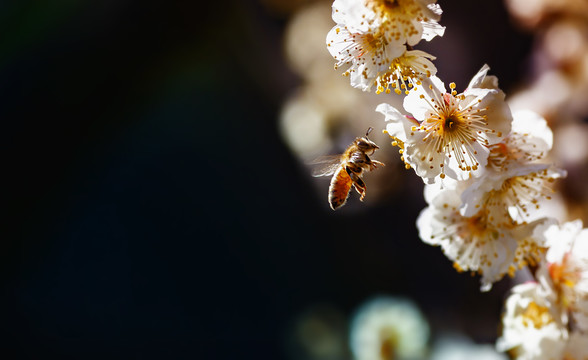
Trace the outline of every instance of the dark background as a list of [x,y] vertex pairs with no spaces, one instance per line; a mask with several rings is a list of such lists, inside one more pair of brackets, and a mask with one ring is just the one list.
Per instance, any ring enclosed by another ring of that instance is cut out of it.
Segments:
[[[24,359],[164,359],[288,359],[288,328],[298,315],[315,304],[328,303],[347,315],[367,298],[379,293],[412,297],[430,319],[434,336],[455,328],[479,342],[494,342],[507,283],[501,282],[490,293],[480,294],[478,279],[455,272],[440,250],[419,242],[413,221],[424,206],[419,178],[405,171],[407,189],[374,207],[362,207],[352,200],[348,208],[334,214],[315,190],[316,185],[279,138],[277,120],[281,104],[300,80],[286,67],[280,40],[289,15],[254,1],[228,1],[203,4],[195,1],[70,0],[40,1],[1,1],[0,6],[0,117],[3,123],[4,235],[0,242],[0,357]],[[437,55],[439,72],[462,88],[483,63],[488,63],[507,91],[525,76],[524,65],[531,38],[513,29],[500,1],[439,1],[444,11],[441,23],[453,31],[421,48]]]

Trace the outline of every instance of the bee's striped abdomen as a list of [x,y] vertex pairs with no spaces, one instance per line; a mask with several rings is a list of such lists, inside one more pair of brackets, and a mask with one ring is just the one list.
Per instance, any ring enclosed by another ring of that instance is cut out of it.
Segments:
[[353,182],[346,170],[344,166],[340,166],[333,176],[330,184],[328,200],[332,209],[335,210],[345,204],[347,199]]

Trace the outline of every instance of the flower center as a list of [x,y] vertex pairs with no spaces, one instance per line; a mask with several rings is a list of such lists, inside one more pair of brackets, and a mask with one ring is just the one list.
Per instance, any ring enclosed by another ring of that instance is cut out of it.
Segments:
[[479,237],[483,234],[484,234],[487,229],[487,226],[485,217],[480,214],[481,215],[471,217],[466,219],[467,231],[467,233],[473,235],[477,237]]
[[375,35],[371,33],[366,33],[363,38],[364,50],[363,52],[359,54],[360,58],[363,54],[370,52],[374,53],[375,52],[380,49],[384,46],[384,43],[381,36]]
[[548,270],[554,286],[557,291],[559,299],[563,306],[566,307],[573,306],[574,300],[571,294],[576,284],[581,276],[579,272],[570,264],[569,259],[570,255],[568,252],[564,257],[561,264],[555,263],[549,264]]
[[456,113],[451,113],[445,120],[443,130],[445,131],[449,131],[449,132],[457,130],[459,118],[454,114]]
[[428,141],[428,150],[440,154],[444,154],[448,157],[454,156],[460,170],[465,171],[477,170],[479,166],[479,162],[477,160],[478,154],[473,145],[476,141],[482,145],[487,145],[488,141],[481,135],[487,131],[486,127],[487,125],[485,115],[479,115],[480,109],[473,108],[478,103],[468,104],[463,108],[460,108],[460,103],[465,100],[460,95],[456,96],[452,94],[443,93],[441,99],[430,98],[431,111],[429,117],[422,122],[420,129],[428,133],[422,141]]
[[382,5],[386,8],[390,10],[394,9],[398,7],[399,7],[399,5],[398,1],[394,0],[383,0]]
[[395,359],[397,344],[398,340],[394,331],[390,329],[383,329],[380,335],[381,336],[380,357],[381,360],[391,360]]
[[549,312],[548,307],[542,306],[537,305],[535,302],[531,302],[524,311],[522,315],[523,320],[523,325],[527,327],[531,325],[535,328],[538,329],[554,321]]

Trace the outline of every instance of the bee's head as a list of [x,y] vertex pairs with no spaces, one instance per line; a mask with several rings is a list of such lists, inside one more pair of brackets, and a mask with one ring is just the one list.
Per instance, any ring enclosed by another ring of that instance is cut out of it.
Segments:
[[360,151],[369,152],[371,151],[373,153],[376,149],[380,149],[379,148],[373,141],[369,140],[368,135],[370,134],[369,133],[374,129],[370,127],[366,132],[366,133],[365,137],[359,138],[357,138],[355,142]]

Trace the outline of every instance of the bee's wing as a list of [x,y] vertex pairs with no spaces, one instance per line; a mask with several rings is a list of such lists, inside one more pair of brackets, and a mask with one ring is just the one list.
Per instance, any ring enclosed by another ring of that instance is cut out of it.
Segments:
[[316,177],[333,175],[338,168],[340,167],[341,163],[341,155],[324,155],[316,158],[308,163],[312,169],[312,176]]

